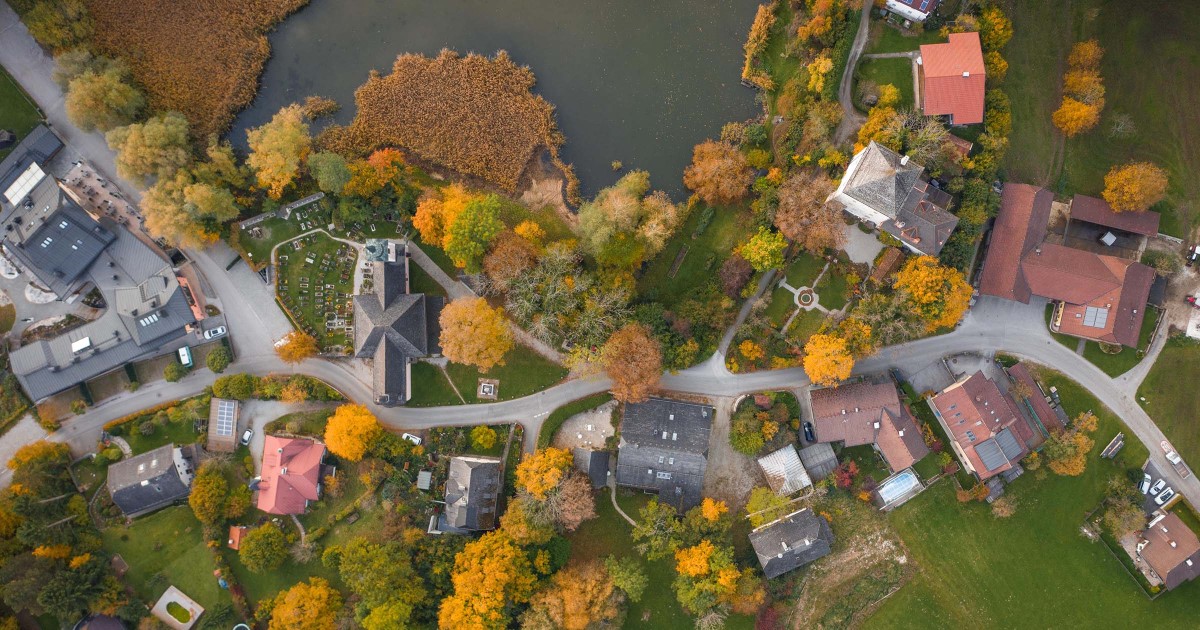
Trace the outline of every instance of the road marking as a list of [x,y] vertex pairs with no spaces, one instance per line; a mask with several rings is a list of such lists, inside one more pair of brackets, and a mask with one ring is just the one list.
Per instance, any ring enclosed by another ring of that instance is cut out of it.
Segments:
[[533,416],[534,418],[538,418],[544,416],[549,415],[550,411],[544,411]]

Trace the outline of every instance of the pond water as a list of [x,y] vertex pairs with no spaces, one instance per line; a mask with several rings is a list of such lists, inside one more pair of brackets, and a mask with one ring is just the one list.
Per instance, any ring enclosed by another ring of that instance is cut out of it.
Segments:
[[610,165],[615,160],[650,172],[653,185],[681,199],[686,195],[681,179],[695,143],[718,135],[724,122],[752,118],[760,111],[752,90],[740,84],[742,47],[759,0],[591,0],[583,3],[554,0],[507,0],[501,3],[478,0],[312,0],[310,5],[284,21],[270,37],[273,55],[265,69],[256,101],[235,120],[230,140],[244,148],[246,129],[265,123],[279,108],[310,95],[330,96],[343,106],[336,119],[344,124],[354,117],[353,92],[374,68],[386,75],[398,53],[413,52],[433,55],[443,48],[489,55],[504,48],[517,63],[530,66],[538,79],[537,91],[555,105],[558,125],[567,138],[562,157],[574,164],[587,196],[617,179]]

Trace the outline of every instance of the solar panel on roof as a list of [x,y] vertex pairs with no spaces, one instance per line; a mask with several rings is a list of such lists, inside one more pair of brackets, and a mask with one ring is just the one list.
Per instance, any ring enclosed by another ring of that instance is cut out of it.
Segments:
[[1107,323],[1108,309],[1104,308],[1090,306],[1085,308],[1083,323],[1086,326],[1098,328],[1105,328]]
[[228,400],[220,400],[217,402],[216,435],[221,436],[233,436],[236,420],[235,415],[236,403]]

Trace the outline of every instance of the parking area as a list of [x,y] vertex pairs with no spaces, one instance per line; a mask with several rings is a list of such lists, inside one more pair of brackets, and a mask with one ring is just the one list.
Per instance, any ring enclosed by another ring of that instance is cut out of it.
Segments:
[[1155,497],[1164,492],[1166,487],[1171,487],[1169,482],[1164,478],[1163,474],[1157,467],[1153,461],[1148,461],[1143,471],[1151,477],[1150,483],[1152,491],[1161,481],[1165,487],[1155,492],[1144,493],[1143,508],[1148,515],[1163,507],[1155,502]]

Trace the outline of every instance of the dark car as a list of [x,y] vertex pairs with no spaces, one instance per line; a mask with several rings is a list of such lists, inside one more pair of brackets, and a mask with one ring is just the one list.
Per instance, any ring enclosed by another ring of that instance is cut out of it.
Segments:
[[803,428],[804,436],[807,441],[811,443],[815,443],[815,435],[813,426],[811,422],[805,421],[803,424]]

